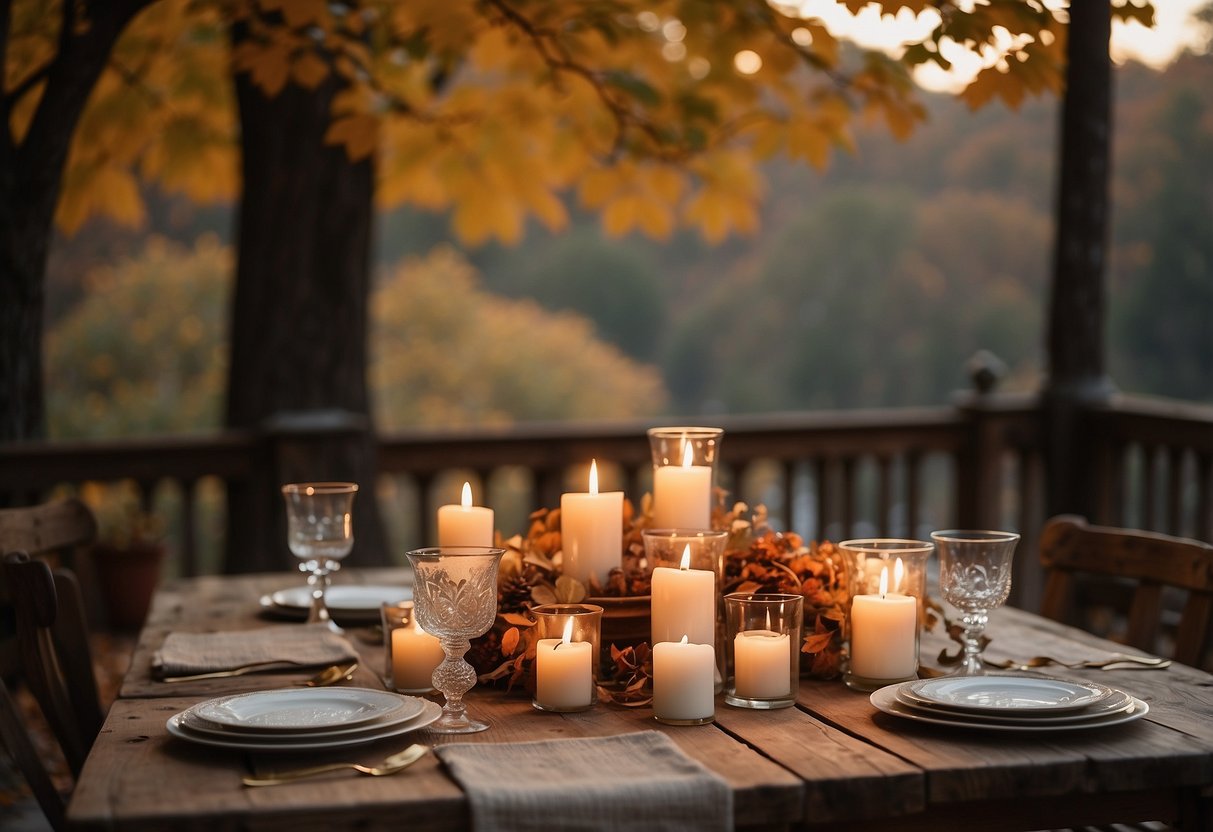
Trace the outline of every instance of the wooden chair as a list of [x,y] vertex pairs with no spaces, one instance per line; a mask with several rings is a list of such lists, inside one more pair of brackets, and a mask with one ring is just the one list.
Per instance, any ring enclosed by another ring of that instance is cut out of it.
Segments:
[[[94,540],[97,525],[91,511],[80,500],[67,499],[28,508],[0,510],[0,575],[16,620],[17,669],[20,678],[34,695],[74,776],[78,775],[103,721],[80,587],[72,571],[61,567],[52,570],[47,561],[29,555],[59,553]],[[8,687],[0,688],[0,736],[26,779],[53,829],[64,825],[65,804],[34,747]]]
[[1185,664],[1199,666],[1213,639],[1213,545],[1200,541],[1144,531],[1089,525],[1083,517],[1063,515],[1051,519],[1040,533],[1040,559],[1048,573],[1041,610],[1044,616],[1067,623],[1076,582],[1082,576],[1102,576],[1131,581],[1133,588],[1123,640],[1129,645],[1156,653],[1163,615],[1164,588],[1170,587],[1187,592],[1176,631],[1172,658]]

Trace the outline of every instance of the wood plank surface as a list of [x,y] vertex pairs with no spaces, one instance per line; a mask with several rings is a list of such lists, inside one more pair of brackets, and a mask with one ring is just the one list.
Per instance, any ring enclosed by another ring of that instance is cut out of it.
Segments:
[[[286,786],[251,790],[240,785],[242,775],[335,759],[374,762],[410,743],[488,743],[599,736],[654,729],[670,736],[684,752],[724,778],[734,789],[736,823],[742,828],[871,829],[1021,829],[1150,817],[1172,819],[1185,810],[1197,829],[1210,820],[1200,813],[1199,792],[1213,786],[1213,676],[1179,665],[1151,671],[1047,670],[1048,675],[1091,678],[1129,691],[1152,706],[1147,718],[1128,725],[1058,734],[982,732],[916,724],[879,713],[863,694],[835,682],[802,681],[797,707],[776,711],[737,710],[718,700],[715,724],[691,727],[668,727],[653,720],[651,709],[600,705],[579,714],[540,713],[525,694],[476,689],[468,697],[470,712],[492,726],[480,735],[437,735],[424,731],[342,751],[260,754],[198,746],[168,736],[164,723],[170,715],[211,696],[291,685],[310,672],[276,673],[171,685],[151,678],[151,658],[169,631],[241,630],[270,624],[258,605],[259,596],[301,580],[295,573],[205,578],[173,583],[158,593],[120,695],[88,760],[67,812],[71,826],[82,829],[356,829],[463,830],[471,822],[463,792],[432,755],[392,778],[369,778],[341,772]],[[1067,660],[1097,658],[1121,647],[1019,610],[1003,609],[991,616],[989,656],[1021,660],[1043,653]],[[363,657],[355,685],[379,689],[383,653],[366,629],[352,628],[346,633]],[[933,661],[940,649],[955,645],[938,631],[923,636],[924,673],[946,671]],[[403,580],[400,573],[349,572],[340,577],[352,584]]]

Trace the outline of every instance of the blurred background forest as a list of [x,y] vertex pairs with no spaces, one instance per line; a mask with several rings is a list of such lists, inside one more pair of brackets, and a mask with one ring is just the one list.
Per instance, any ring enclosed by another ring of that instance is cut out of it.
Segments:
[[[1016,113],[995,105],[974,114],[953,97],[925,95],[930,121],[902,143],[879,127],[858,132],[858,153],[837,159],[825,174],[786,162],[765,168],[767,193],[758,233],[711,246],[687,230],[666,241],[607,237],[594,217],[582,216],[556,237],[535,227],[518,246],[460,247],[445,216],[401,209],[379,217],[370,378],[378,427],[497,424],[509,422],[939,404],[966,384],[964,363],[978,349],[990,350],[1009,366],[1002,390],[1036,390],[1042,368],[1042,320],[1051,254],[1057,101],[1030,100]],[[48,414],[51,439],[209,431],[221,426],[228,297],[232,275],[232,206],[202,206],[148,192],[149,217],[137,232],[98,219],[54,243],[48,282]],[[1213,401],[1213,55],[1187,53],[1160,72],[1132,62],[1116,69],[1113,206],[1108,343],[1111,377],[1125,391]]]

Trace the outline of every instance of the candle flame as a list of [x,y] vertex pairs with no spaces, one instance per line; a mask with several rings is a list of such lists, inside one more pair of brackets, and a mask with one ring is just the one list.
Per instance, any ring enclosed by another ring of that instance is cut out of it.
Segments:
[[769,607],[765,610],[766,614],[766,624],[765,629],[769,631],[772,630],[771,616]]
[[598,479],[598,474],[596,464],[596,460],[592,459],[589,477],[589,493],[596,496],[599,492]]
[[562,637],[562,644],[568,644],[572,642],[573,619],[569,617],[566,621]]
[[902,559],[898,557],[895,562],[894,571],[894,581],[893,592],[900,592],[904,575],[904,567]]
[[684,645],[688,644],[688,635],[684,634],[679,643]]
[[693,449],[691,444],[687,442],[685,436],[683,437],[684,447],[682,467],[689,468],[693,466]]
[[884,598],[888,592],[889,580],[889,574],[887,566],[886,567],[882,567],[880,579],[879,592],[880,596]]
[[465,481],[462,491],[461,504],[463,508],[467,508],[473,506],[470,482]]
[[688,542],[684,549],[680,564],[680,570],[689,570],[690,566],[691,550]]

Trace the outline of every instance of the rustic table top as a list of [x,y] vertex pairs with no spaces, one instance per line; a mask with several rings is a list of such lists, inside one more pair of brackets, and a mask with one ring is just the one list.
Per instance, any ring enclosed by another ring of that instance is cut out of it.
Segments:
[[[1202,830],[1213,824],[1213,676],[1174,664],[1166,670],[1083,671],[1100,682],[1125,689],[1151,705],[1147,717],[1130,724],[1066,733],[987,733],[912,723],[877,712],[866,696],[839,683],[802,680],[797,707],[774,711],[737,710],[718,701],[714,725],[676,728],[655,723],[650,709],[600,704],[586,712],[562,715],[537,712],[525,694],[475,688],[468,697],[470,713],[492,725],[485,733],[451,737],[424,731],[339,752],[301,752],[291,765],[336,759],[373,762],[409,743],[476,743],[601,736],[651,729],[668,734],[686,753],[723,777],[734,789],[735,819],[738,827],[884,829],[938,828],[945,823],[985,829],[1030,829],[1133,819],[1168,818]],[[396,777],[370,778],[339,774],[267,789],[244,789],[241,776],[282,767],[275,756],[192,745],[167,734],[167,718],[209,696],[289,686],[307,675],[299,671],[170,684],[150,678],[151,657],[168,632],[245,629],[269,623],[257,601],[265,593],[299,581],[299,576],[285,574],[199,578],[171,583],[158,592],[122,688],[72,795],[67,815],[72,828],[164,829],[171,825],[216,828],[468,829],[471,822],[464,794],[432,754]],[[1013,608],[994,613],[988,631],[992,659],[1047,654],[1067,659],[1094,658],[1121,647]],[[381,688],[382,646],[354,627],[349,632],[364,658],[352,684]],[[378,570],[340,573],[340,583],[404,582],[404,573]],[[923,637],[924,670],[949,642],[938,632]]]

